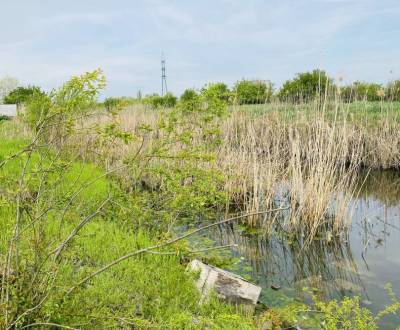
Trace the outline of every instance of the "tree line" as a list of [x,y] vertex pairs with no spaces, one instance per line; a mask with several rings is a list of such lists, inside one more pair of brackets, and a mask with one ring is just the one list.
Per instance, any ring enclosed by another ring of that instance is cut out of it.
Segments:
[[[207,94],[217,96],[220,100],[232,105],[261,104],[277,101],[293,103],[306,103],[318,98],[334,95],[344,102],[367,101],[400,101],[400,80],[396,80],[384,85],[376,83],[357,81],[351,84],[341,86],[341,82],[336,83],[324,70],[314,70],[309,72],[299,73],[292,79],[286,81],[280,89],[275,89],[273,84],[270,80],[243,79],[236,82],[232,88],[222,82],[209,83],[200,89],[190,88],[185,90],[179,98],[169,92],[162,96],[156,93],[142,97],[141,92],[135,97],[111,97],[104,100],[103,105],[109,110],[116,107],[140,103],[146,104],[153,108],[159,108],[174,107],[179,101],[188,105],[195,102],[202,97],[207,98]],[[2,101],[6,104],[21,104],[26,102],[33,94],[44,93],[38,86],[20,86],[13,89],[8,88],[7,93],[3,93]]]

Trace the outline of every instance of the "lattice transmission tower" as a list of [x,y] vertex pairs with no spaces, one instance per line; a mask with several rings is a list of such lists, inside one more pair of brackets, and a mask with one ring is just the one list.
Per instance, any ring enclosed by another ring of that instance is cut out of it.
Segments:
[[166,63],[165,58],[163,52],[161,55],[161,78],[162,88],[161,95],[163,96],[165,91],[166,94],[168,92],[167,88],[166,73],[166,68],[165,70]]

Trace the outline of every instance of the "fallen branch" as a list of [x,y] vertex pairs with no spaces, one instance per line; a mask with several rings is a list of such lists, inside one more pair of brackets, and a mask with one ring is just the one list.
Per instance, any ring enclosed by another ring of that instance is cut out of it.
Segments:
[[278,208],[266,211],[262,211],[258,212],[241,215],[219,221],[199,228],[192,231],[188,233],[160,244],[141,249],[127,254],[119,258],[104,266],[95,272],[89,275],[83,279],[73,287],[67,291],[66,295],[70,294],[77,288],[96,276],[127,259],[147,252],[165,247],[191,236],[197,233],[215,226],[221,225],[226,223],[240,219],[251,216],[261,215],[270,213],[289,209],[289,206],[284,208]]
[[[236,247],[239,245],[235,244],[227,244],[229,245],[225,245],[213,247],[197,250],[191,250],[187,251],[187,254],[195,254],[200,253],[217,250]],[[148,253],[160,255],[175,255],[178,253],[174,252],[162,252],[152,251],[148,251]]]
[[62,251],[67,245],[78,233],[89,221],[99,214],[105,205],[110,201],[111,197],[108,197],[108,198],[104,200],[96,211],[82,220],[74,229],[71,233],[60,245],[54,252],[56,253],[54,259],[58,259]]

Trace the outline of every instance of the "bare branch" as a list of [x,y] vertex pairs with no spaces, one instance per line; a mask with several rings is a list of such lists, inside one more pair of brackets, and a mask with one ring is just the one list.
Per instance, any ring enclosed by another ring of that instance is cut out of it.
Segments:
[[60,255],[62,251],[67,245],[78,233],[89,221],[99,214],[106,204],[110,201],[111,197],[109,196],[108,198],[104,200],[96,211],[90,215],[86,217],[75,227],[71,233],[60,245],[53,253],[55,252],[56,253],[54,258],[57,259]]
[[[186,253],[190,254],[194,254],[211,251],[229,248],[237,247],[239,245],[235,244],[227,244],[229,245],[225,245],[213,247],[197,250],[191,250]],[[162,252],[152,251],[148,251],[148,253],[160,255],[175,255],[178,253],[174,252]]]

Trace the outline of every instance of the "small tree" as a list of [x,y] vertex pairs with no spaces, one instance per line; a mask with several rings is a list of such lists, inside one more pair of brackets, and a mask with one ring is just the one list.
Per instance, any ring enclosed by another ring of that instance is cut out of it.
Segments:
[[258,80],[242,80],[235,83],[234,91],[236,98],[237,104],[258,104],[263,103],[270,102],[272,97],[273,91],[273,87],[272,83],[268,81]]
[[312,100],[320,96],[324,95],[328,88],[333,85],[333,80],[327,75],[325,71],[321,70],[314,70],[311,72],[301,73],[296,76],[293,80],[289,80],[285,82],[278,94],[278,95],[281,100],[295,102],[307,102]]
[[29,86],[27,87],[18,87],[10,92],[9,94],[4,97],[4,103],[7,104],[14,104],[21,105],[27,102],[36,94],[44,94],[44,93],[39,87],[35,86]]
[[189,102],[195,100],[199,96],[195,89],[186,89],[181,96],[180,99],[181,102]]
[[171,108],[175,106],[177,102],[177,97],[172,94],[173,93],[167,92],[162,98],[162,105],[167,108]]
[[210,83],[203,87],[201,91],[202,95],[204,95],[206,99],[211,97],[213,98],[215,97],[222,101],[226,103],[230,102],[232,98],[232,94],[228,87],[225,83],[219,82],[215,82],[217,83]]
[[[71,118],[78,115],[83,116],[92,107],[97,104],[97,96],[100,90],[103,90],[105,86],[105,77],[100,69],[95,71],[86,73],[80,76],[73,77],[58,90],[49,94],[41,93],[34,93],[27,104],[25,116],[29,125],[36,130],[41,129],[44,136],[51,131],[56,135],[61,135],[70,129],[71,123]],[[43,121],[46,121],[47,126],[43,127]],[[55,124],[60,122],[64,125]]]

